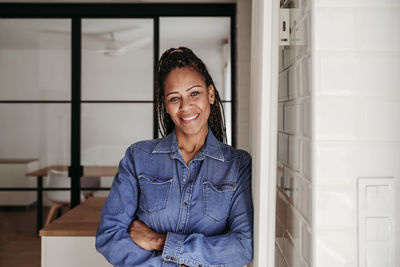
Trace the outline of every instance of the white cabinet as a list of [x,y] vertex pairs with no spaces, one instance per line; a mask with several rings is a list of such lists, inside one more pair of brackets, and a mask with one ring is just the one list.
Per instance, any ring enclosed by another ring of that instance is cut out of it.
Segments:
[[90,266],[103,267],[112,267],[101,254],[96,251],[95,246],[95,236],[41,236],[41,243],[41,267],[86,267]]

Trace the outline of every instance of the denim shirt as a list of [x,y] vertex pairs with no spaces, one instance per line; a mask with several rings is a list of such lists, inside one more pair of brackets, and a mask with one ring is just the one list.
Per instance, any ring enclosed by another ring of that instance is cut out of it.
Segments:
[[[210,267],[239,267],[251,262],[253,250],[253,211],[251,191],[251,157],[246,151],[236,149],[218,141],[209,129],[205,144],[187,166],[178,147],[175,132],[162,139],[138,142],[130,146],[120,164],[108,197],[102,209],[102,213],[96,236],[96,249],[114,266],[172,266],[176,267],[180,265]],[[129,236],[128,229],[134,219],[139,219],[156,232],[166,234],[166,240],[163,251],[148,251],[141,248],[133,242]]]

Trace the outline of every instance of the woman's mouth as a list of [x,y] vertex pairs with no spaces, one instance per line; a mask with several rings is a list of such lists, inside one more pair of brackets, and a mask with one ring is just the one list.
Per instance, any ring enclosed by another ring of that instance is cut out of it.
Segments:
[[182,120],[185,122],[189,122],[195,119],[199,116],[199,113],[198,113],[194,115],[189,117],[181,117],[181,121]]

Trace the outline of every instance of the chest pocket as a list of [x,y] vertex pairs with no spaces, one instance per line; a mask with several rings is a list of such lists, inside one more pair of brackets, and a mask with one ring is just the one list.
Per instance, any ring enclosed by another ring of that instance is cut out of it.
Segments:
[[221,221],[229,216],[230,205],[232,197],[236,189],[236,184],[232,182],[222,182],[216,183],[208,181],[203,181],[203,212],[205,216],[207,216],[216,221]]
[[172,178],[168,178],[149,176],[151,175],[139,175],[139,183],[141,192],[140,195],[140,207],[144,210],[148,212],[153,212],[165,209],[167,204],[169,195],[171,190]]

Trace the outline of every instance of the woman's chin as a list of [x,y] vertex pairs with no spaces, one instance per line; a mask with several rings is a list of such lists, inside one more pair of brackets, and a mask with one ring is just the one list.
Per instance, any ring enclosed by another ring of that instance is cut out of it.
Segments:
[[176,127],[176,131],[177,135],[182,135],[193,136],[207,134],[207,131],[203,129],[208,129],[207,125],[206,127],[195,126],[185,125],[182,127]]

